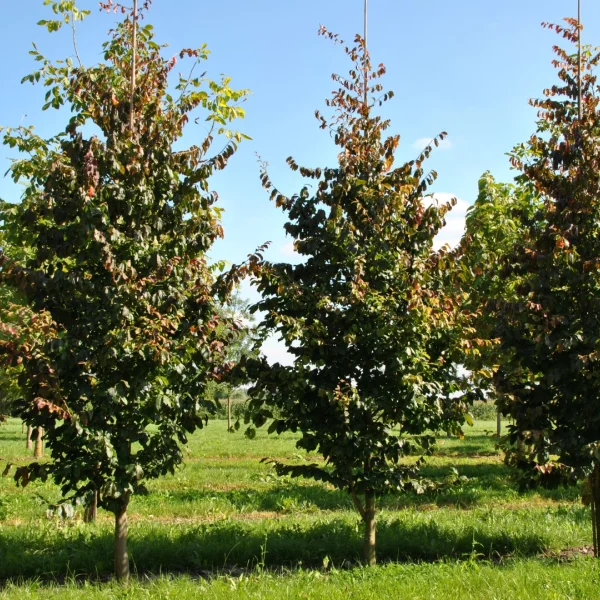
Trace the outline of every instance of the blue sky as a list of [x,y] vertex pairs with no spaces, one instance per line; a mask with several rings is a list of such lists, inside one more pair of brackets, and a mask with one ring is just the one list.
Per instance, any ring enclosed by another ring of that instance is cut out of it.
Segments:
[[[444,236],[450,242],[459,236],[465,209],[475,199],[478,177],[487,169],[503,181],[512,178],[505,153],[535,130],[535,111],[527,103],[556,81],[551,46],[564,40],[539,26],[542,21],[559,22],[564,16],[576,16],[577,0],[369,0],[369,47],[374,64],[383,62],[388,69],[383,85],[396,93],[384,110],[392,121],[391,132],[402,136],[399,160],[415,157],[420,141],[447,130],[450,140],[429,162],[440,175],[432,191],[456,196],[461,200]],[[224,208],[225,239],[213,249],[214,257],[239,262],[260,243],[271,240],[270,258],[289,256],[290,248],[282,229],[284,219],[260,186],[256,153],[270,164],[271,178],[284,193],[298,192],[302,183],[285,165],[286,156],[293,155],[300,164],[311,167],[335,165],[337,150],[327,133],[319,129],[314,114],[334,88],[331,72],[346,73],[350,65],[342,49],[316,34],[321,23],[350,43],[356,32],[362,32],[363,0],[229,0],[225,2],[201,2],[197,0],[155,0],[146,21],[155,26],[156,41],[170,43],[165,54],[174,54],[181,48],[208,44],[212,54],[204,67],[215,80],[222,72],[232,77],[231,87],[249,88],[254,92],[245,105],[247,116],[238,127],[254,139],[242,145],[227,169],[212,180]],[[53,133],[61,116],[51,111],[40,113],[44,89],[19,84],[21,77],[34,69],[29,52],[33,40],[48,57],[59,58],[73,54],[69,29],[49,35],[35,23],[51,16],[40,0],[3,3],[4,32],[0,39],[2,90],[0,97],[0,125],[34,124],[42,135]],[[96,11],[96,1],[80,0],[80,8],[93,8],[93,14],[78,28],[79,45],[84,63],[93,63],[100,57],[100,46],[115,17]],[[600,2],[583,0],[584,43],[600,45]],[[0,197],[17,202],[19,191],[6,178],[0,181]],[[202,138],[203,128],[189,129],[185,140],[192,144]],[[0,169],[4,174],[12,151],[0,149]]]

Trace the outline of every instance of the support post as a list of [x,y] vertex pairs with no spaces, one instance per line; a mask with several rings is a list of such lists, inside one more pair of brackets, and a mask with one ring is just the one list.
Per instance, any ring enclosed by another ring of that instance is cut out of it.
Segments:
[[134,0],[132,16],[132,25],[133,29],[132,34],[132,66],[130,90],[130,129],[133,136],[134,130],[134,104],[136,81],[136,71],[137,67],[136,62],[137,56],[137,31],[138,9],[138,0]]
[[582,117],[582,65],[581,42],[581,0],[578,0],[578,118],[581,123]]
[[228,428],[228,432],[231,432],[232,428],[231,418],[232,406],[232,402],[231,395],[229,395],[227,399],[227,414]]
[[365,55],[364,78],[364,102],[365,116],[367,111],[368,101],[368,72],[367,65],[368,41],[368,0],[364,0],[364,49]]

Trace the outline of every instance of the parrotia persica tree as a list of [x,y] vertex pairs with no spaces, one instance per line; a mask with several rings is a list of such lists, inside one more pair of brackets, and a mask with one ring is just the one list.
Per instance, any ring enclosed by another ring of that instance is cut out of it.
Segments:
[[[455,308],[452,299],[444,294],[442,280],[448,266],[445,253],[432,251],[433,238],[442,226],[450,204],[440,205],[424,195],[437,175],[423,171],[423,163],[432,150],[430,146],[415,160],[394,168],[394,156],[400,136],[383,137],[390,123],[373,114],[374,105],[390,98],[377,80],[386,72],[382,65],[373,71],[362,39],[357,36],[356,47],[345,49],[354,66],[348,79],[333,75],[340,88],[327,103],[335,112],[330,121],[317,112],[322,129],[329,130],[340,151],[336,168],[302,168],[290,157],[287,164],[314,183],[290,198],[274,189],[266,172],[261,173],[263,184],[289,219],[285,227],[303,261],[299,264],[266,263],[256,284],[264,298],[253,307],[264,314],[260,326],[265,333],[278,333],[294,358],[293,366],[248,360],[248,373],[256,381],[249,390],[251,415],[257,427],[274,415],[270,432],[299,431],[298,447],[322,454],[325,464],[275,464],[279,473],[320,479],[349,492],[365,525],[363,558],[370,566],[376,562],[376,496],[390,491],[423,490],[426,483],[419,479],[419,467],[435,441],[431,432],[442,429],[458,432],[464,409],[460,396],[452,397],[460,380],[451,354]],[[322,29],[321,33],[337,41],[337,37]],[[416,454],[422,458],[405,460],[406,456]]]
[[496,182],[490,172],[485,172],[480,179],[477,199],[467,212],[465,232],[456,251],[455,271],[451,279],[463,301],[461,308],[463,321],[471,326],[463,328],[463,338],[461,342],[464,352],[463,365],[468,368],[475,392],[483,399],[496,400],[496,391],[493,386],[492,373],[501,358],[498,354],[498,340],[494,337],[497,318],[494,308],[496,301],[503,302],[517,298],[520,278],[515,275],[508,277],[503,273],[503,263],[522,244],[534,222],[539,227],[543,205],[532,184]]
[[[20,395],[20,390],[17,383],[18,367],[11,365],[11,361],[0,357],[0,416],[7,415],[12,412],[14,402]],[[12,335],[12,322],[15,318],[15,311],[18,310],[22,303],[18,293],[12,288],[8,286],[0,280],[0,337],[7,337]],[[8,247],[3,231],[3,227],[0,222],[0,250],[6,254],[14,254],[14,249]]]
[[[231,296],[227,304],[220,309],[226,318],[239,320],[245,325],[236,340],[229,344],[227,350],[227,357],[230,362],[238,367],[245,358],[258,356],[257,339],[249,302],[243,299],[238,291]],[[236,378],[231,377],[221,382],[214,381],[209,387],[209,395],[220,403],[225,399],[227,414],[228,430],[231,434],[235,431],[232,425],[232,396],[246,396],[240,386],[249,383],[245,377],[243,368],[236,368],[231,370],[237,374]],[[235,425],[239,429],[239,420]]]
[[[530,102],[540,111],[537,130],[527,143],[516,148],[512,157],[513,164],[522,171],[523,180],[532,183],[544,202],[544,217],[531,225],[521,250],[509,256],[506,277],[520,277],[519,297],[495,307],[498,322],[495,334],[500,338],[501,363],[495,378],[496,387],[503,393],[503,409],[515,422],[510,428],[512,440],[522,439],[526,453],[508,452],[507,460],[524,470],[524,486],[540,484],[550,486],[588,479],[588,490],[583,499],[591,500],[594,544],[597,556],[600,498],[600,227],[600,115],[598,107],[600,89],[595,74],[600,58],[598,51],[588,47],[583,49],[581,103],[579,108],[578,58],[556,46],[554,63],[561,81],[544,91],[544,98]],[[546,25],[572,43],[578,43],[579,29],[576,20],[566,19],[566,26]]]
[[[51,475],[66,495],[97,495],[99,506],[115,513],[115,568],[118,579],[127,580],[130,571],[126,546],[127,508],[132,495],[143,491],[148,480],[173,471],[183,458],[180,446],[214,408],[204,397],[208,382],[222,377],[229,368],[226,346],[239,338],[241,323],[219,310],[249,264],[220,275],[205,254],[222,233],[216,199],[206,182],[215,169],[223,169],[243,136],[227,130],[228,123],[244,115],[240,105],[247,93],[231,89],[227,77],[218,83],[192,73],[168,84],[177,59],[192,58],[191,71],[209,55],[206,47],[184,50],[171,59],[163,58],[164,48],[155,42],[150,24],[137,28],[130,9],[122,9],[124,17],[103,46],[103,63],[88,67],[72,61],[53,63],[33,49],[41,69],[24,79],[48,87],[46,108],[68,107],[72,113],[64,129],[52,138],[42,139],[30,128],[4,129],[4,143],[26,155],[11,165],[12,178],[26,185],[19,207],[3,206],[3,220],[17,224],[8,230],[12,244],[33,247],[33,256],[24,263],[0,256],[3,279],[23,291],[37,318],[39,336],[28,330],[27,318],[3,342],[4,353],[23,363],[22,383],[26,393],[19,407],[26,422],[43,427],[51,462],[17,469],[16,480],[24,486],[32,477]],[[204,108],[209,132],[200,144],[176,150],[174,146],[196,108]],[[70,1],[51,3],[61,20],[43,22],[49,30],[59,29],[64,20],[73,23],[84,16]],[[223,138],[224,148],[212,157],[208,153],[214,138]],[[120,8],[109,1],[105,8]]]

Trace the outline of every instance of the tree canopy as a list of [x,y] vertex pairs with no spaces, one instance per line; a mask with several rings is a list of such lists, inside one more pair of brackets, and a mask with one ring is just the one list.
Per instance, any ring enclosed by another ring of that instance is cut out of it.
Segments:
[[[40,68],[23,80],[43,83],[48,89],[44,110],[69,106],[71,114],[64,128],[48,140],[37,135],[31,127],[4,128],[3,143],[25,155],[12,163],[10,175],[25,186],[20,205],[3,204],[0,218],[10,225],[4,231],[10,244],[33,249],[25,261],[0,253],[2,280],[24,294],[34,320],[23,319],[2,338],[1,350],[8,359],[23,365],[21,415],[30,424],[43,427],[52,462],[19,467],[15,477],[20,484],[51,474],[66,496],[97,495],[99,505],[115,513],[115,567],[118,578],[127,579],[129,572],[126,548],[126,511],[131,494],[144,492],[147,480],[173,471],[182,460],[181,446],[196,428],[202,427],[215,405],[204,395],[209,382],[222,378],[231,368],[225,350],[245,326],[237,319],[219,310],[249,265],[219,275],[223,264],[211,264],[206,254],[215,240],[223,235],[216,193],[209,191],[208,179],[215,170],[223,169],[245,135],[228,130],[229,123],[244,115],[240,105],[248,92],[230,88],[228,77],[216,82],[192,73],[208,56],[207,48],[185,49],[171,59],[163,57],[164,47],[154,41],[152,25],[138,27],[137,14],[127,12],[103,46],[102,63],[88,67],[69,59],[53,63],[34,50]],[[201,144],[174,150],[195,109],[203,109],[209,131]],[[170,76],[178,60],[191,59],[191,73],[170,85]],[[72,3],[54,3],[55,12],[65,19],[73,19]],[[225,148],[210,156],[211,144],[223,138]],[[48,30],[60,29],[60,21],[43,21]]]
[[[288,165],[311,182],[289,198],[274,188],[265,169],[262,174],[262,183],[288,218],[285,228],[302,260],[301,264],[265,263],[256,284],[263,297],[254,308],[263,315],[259,328],[278,335],[294,358],[293,366],[248,360],[249,374],[257,381],[249,390],[254,425],[261,425],[274,416],[269,432],[299,431],[298,447],[321,453],[325,464],[275,464],[279,473],[316,478],[348,491],[365,523],[365,562],[375,563],[375,496],[388,491],[421,490],[427,485],[418,475],[422,460],[405,460],[409,456],[429,454],[437,429],[459,432],[465,408],[458,390],[460,379],[453,357],[456,303],[444,290],[443,279],[451,265],[445,249],[435,253],[432,243],[453,203],[441,204],[426,193],[437,173],[425,171],[424,162],[445,134],[441,134],[416,159],[394,168],[394,156],[400,140],[399,135],[384,136],[391,123],[374,114],[375,108],[394,94],[384,91],[379,79],[386,71],[382,64],[373,69],[363,40],[357,35],[354,47],[344,48],[353,65],[348,78],[333,76],[339,87],[327,103],[334,113],[329,119],[316,112],[321,128],[329,132],[340,149],[336,168],[304,168],[288,157]],[[337,42],[339,38],[322,28],[320,33]]]
[[[543,201],[543,215],[529,224],[522,244],[507,256],[505,274],[519,279],[518,294],[497,304],[495,334],[500,340],[499,353],[501,358],[494,382],[503,395],[503,411],[515,420],[510,429],[512,440],[521,439],[527,452],[508,452],[508,460],[523,470],[525,487],[540,484],[552,486],[576,481],[591,475],[593,504],[600,501],[600,427],[598,363],[600,348],[600,191],[600,115],[598,108],[600,87],[595,74],[600,58],[599,50],[584,46],[581,61],[581,104],[579,100],[579,61],[577,55],[556,46],[554,63],[561,81],[544,91],[544,98],[530,102],[540,111],[537,129],[528,142],[517,147],[512,154],[512,164],[522,172],[521,182],[530,182]],[[566,25],[546,25],[573,44],[578,42],[580,28],[576,20],[566,18]],[[598,522],[594,522],[594,541],[596,551]]]

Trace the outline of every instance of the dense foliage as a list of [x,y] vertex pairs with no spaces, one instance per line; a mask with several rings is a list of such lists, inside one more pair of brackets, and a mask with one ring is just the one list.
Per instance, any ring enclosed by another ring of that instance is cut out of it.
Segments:
[[474,398],[496,403],[498,394],[493,383],[493,373],[501,358],[496,334],[497,316],[496,309],[506,302],[518,298],[520,277],[513,272],[509,276],[504,267],[505,258],[523,246],[527,231],[537,219],[543,218],[542,203],[533,186],[526,183],[516,183],[509,184],[496,182],[491,173],[485,172],[479,180],[478,195],[474,203],[467,211],[464,235],[456,251],[455,269],[449,279],[451,288],[463,299],[461,310],[463,322],[470,325],[464,328],[461,343],[463,352],[462,363],[469,373]]
[[[320,454],[312,463],[303,456],[270,459],[279,475],[310,478],[329,484],[317,493],[329,496],[330,486],[348,493],[364,524],[364,562],[376,564],[376,509],[427,492],[456,482],[456,470],[444,471],[445,480],[425,479],[421,471],[440,431],[462,437],[462,422],[472,423],[471,401],[491,398],[510,421],[503,443],[507,464],[520,469],[522,489],[584,482],[583,498],[591,507],[595,556],[600,554],[600,93],[596,73],[600,51],[586,46],[579,56],[554,46],[559,81],[531,104],[538,109],[537,133],[511,153],[512,164],[520,173],[513,184],[502,184],[485,172],[459,248],[434,250],[434,240],[454,202],[442,203],[429,191],[438,174],[423,167],[445,132],[434,138],[416,159],[395,167],[400,138],[386,133],[391,124],[375,111],[394,95],[382,88],[383,65],[373,68],[363,38],[344,50],[353,64],[348,77],[332,76],[338,87],[327,102],[332,116],[315,115],[340,150],[336,167],[305,168],[289,157],[288,166],[309,181],[297,194],[288,197],[275,188],[263,164],[261,182],[287,219],[285,226],[300,260],[294,263],[262,261],[262,248],[243,265],[228,268],[207,258],[214,242],[223,235],[217,198],[207,182],[215,170],[223,169],[245,136],[228,128],[242,113],[247,90],[232,90],[226,77],[217,82],[193,73],[209,54],[205,46],[166,58],[149,25],[140,26],[137,0],[132,9],[109,0],[99,6],[124,16],[103,46],[101,63],[84,67],[76,44],[76,25],[89,15],[70,0],[44,0],[58,18],[39,22],[50,32],[72,26],[75,59],[51,62],[34,46],[31,54],[40,67],[22,81],[46,87],[44,110],[55,109],[66,122],[52,138],[39,137],[33,127],[1,128],[3,144],[19,153],[8,173],[24,190],[19,203],[0,201],[0,424],[10,411],[45,439],[50,461],[19,464],[13,472],[17,485],[52,478],[63,495],[57,515],[74,500],[107,509],[115,515],[115,571],[118,579],[128,581],[127,512],[132,495],[147,492],[147,481],[177,470],[190,435],[224,411],[220,401],[227,398],[228,429],[231,433],[232,396],[238,393],[237,415],[247,407],[248,437],[268,423],[270,433],[294,433],[298,449]],[[271,364],[259,352],[262,340],[278,335],[293,358],[293,365]],[[182,149],[182,134],[197,109],[203,109],[208,131],[199,144]],[[238,282],[250,272],[262,297],[251,309],[236,294]],[[546,25],[573,45],[580,42],[581,25],[569,18],[564,26]],[[294,494],[277,500],[278,510],[298,505],[303,495],[286,479]],[[172,79],[175,65],[192,58],[189,75]],[[5,477],[20,458],[11,457],[2,472]],[[252,313],[259,316],[259,334],[251,330]],[[514,550],[507,534],[494,540]],[[489,417],[490,404],[478,403],[477,410]],[[336,43],[344,43],[322,27],[320,33]],[[473,534],[469,561],[478,557]],[[223,142],[223,149],[210,156],[214,142]],[[260,550],[264,567],[267,538]],[[140,0],[142,14],[152,2]],[[451,450],[459,440],[444,441]]]
[[[521,181],[534,186],[544,203],[542,217],[530,222],[522,245],[507,257],[506,276],[519,278],[518,295],[493,306],[497,322],[495,333],[500,339],[500,365],[495,377],[495,385],[502,393],[502,410],[514,420],[510,438],[523,440],[526,452],[509,452],[507,459],[524,471],[523,485],[571,483],[590,476],[593,517],[600,519],[596,507],[600,499],[600,425],[598,364],[600,348],[600,115],[598,108],[600,87],[594,72],[600,60],[598,50],[583,48],[581,101],[579,105],[578,57],[558,47],[554,47],[560,83],[544,91],[544,99],[531,101],[539,116],[537,131],[528,142],[516,148],[512,156],[513,164],[522,171]],[[577,43],[580,30],[576,21],[567,18],[565,26],[547,26],[573,43]],[[594,524],[594,542],[597,551],[597,520]]]
[[[1,350],[12,362],[23,364],[21,415],[30,425],[43,426],[51,463],[18,468],[16,478],[24,486],[33,477],[51,474],[65,495],[96,495],[98,504],[116,514],[116,576],[126,579],[129,573],[126,549],[126,510],[132,494],[144,492],[147,480],[173,471],[182,459],[182,445],[216,407],[206,396],[207,383],[221,378],[230,367],[225,348],[238,339],[244,324],[220,310],[246,266],[220,276],[205,254],[222,233],[215,194],[209,191],[207,180],[214,170],[224,168],[243,136],[226,130],[229,122],[244,115],[239,105],[247,92],[231,90],[227,77],[219,83],[191,75],[170,86],[168,78],[179,58],[192,57],[192,69],[208,55],[206,48],[186,49],[169,60],[162,56],[163,48],[154,42],[151,25],[137,28],[137,16],[128,12],[103,46],[103,63],[89,67],[69,60],[55,64],[33,51],[42,68],[24,79],[48,86],[46,109],[68,105],[72,114],[64,129],[48,140],[35,135],[33,128],[4,129],[4,143],[26,155],[11,165],[11,176],[26,186],[20,205],[2,205],[5,233],[11,245],[31,247],[34,253],[24,262],[0,253],[3,281],[22,291],[33,311],[34,323],[25,317],[2,336]],[[204,108],[210,132],[200,145],[174,151],[194,108]],[[215,136],[227,135],[224,149],[212,157],[207,154]],[[55,12],[73,20],[72,7],[54,3]],[[50,31],[61,21],[44,21]],[[44,332],[34,336],[34,325]]]
[[[249,372],[258,381],[248,390],[255,425],[262,425],[276,412],[269,431],[300,431],[298,447],[323,454],[326,465],[277,463],[278,473],[320,479],[349,492],[365,524],[365,562],[375,563],[375,495],[426,487],[418,475],[423,458],[406,460],[407,456],[428,454],[434,441],[433,432],[441,429],[459,433],[464,411],[461,394],[455,395],[460,379],[453,357],[456,304],[444,291],[443,280],[450,265],[445,251],[433,251],[433,238],[441,228],[452,203],[440,205],[425,192],[437,175],[422,166],[432,150],[429,145],[418,158],[394,169],[394,155],[399,143],[399,135],[383,136],[390,123],[373,114],[374,107],[391,97],[377,80],[386,72],[382,64],[373,71],[362,38],[356,37],[356,47],[344,49],[354,64],[348,79],[335,75],[339,88],[327,103],[335,112],[330,121],[317,112],[321,128],[329,131],[340,150],[338,167],[306,169],[289,157],[288,165],[315,183],[289,198],[274,189],[265,171],[261,179],[276,203],[289,217],[284,229],[293,238],[296,251],[303,260],[300,264],[266,263],[256,286],[264,298],[254,307],[264,315],[260,325],[265,332],[279,335],[294,358],[293,366],[249,361]],[[337,37],[322,29],[321,33],[337,41]]]
[[[22,312],[25,303],[22,293],[10,286],[0,276],[0,340],[13,335],[13,327]],[[19,365],[15,365],[13,361],[0,356],[0,416],[10,414],[14,408],[14,402],[22,395],[18,382]],[[5,256],[10,257],[14,260],[23,260],[27,257],[28,248],[11,246],[6,238],[5,231],[9,224],[2,221],[2,211],[0,213],[0,251]],[[0,199],[0,212],[4,204]]]

